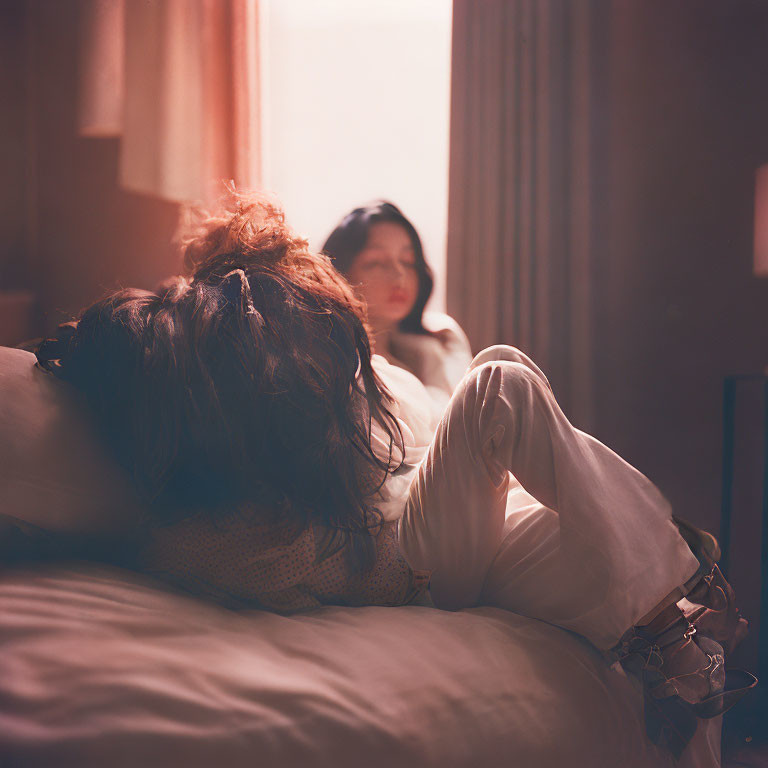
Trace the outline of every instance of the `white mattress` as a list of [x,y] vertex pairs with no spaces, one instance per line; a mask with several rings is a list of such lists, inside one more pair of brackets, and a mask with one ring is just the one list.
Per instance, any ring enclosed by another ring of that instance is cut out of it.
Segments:
[[[471,766],[630,768],[673,766],[671,759],[648,743],[643,730],[640,697],[630,681],[608,668],[588,643],[559,629],[497,609],[481,608],[451,613],[424,607],[382,608],[325,608],[287,618],[260,611],[235,612],[177,593],[145,577],[110,567],[73,564],[9,570],[0,575],[0,765],[5,767],[232,766],[436,767]],[[712,720],[697,738],[695,761],[690,754],[677,765],[718,766],[719,723]]]

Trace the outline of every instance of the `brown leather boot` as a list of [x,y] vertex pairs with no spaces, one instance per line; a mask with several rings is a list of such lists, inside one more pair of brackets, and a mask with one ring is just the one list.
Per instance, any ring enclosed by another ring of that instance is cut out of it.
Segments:
[[686,598],[663,609],[645,625],[631,628],[614,649],[622,666],[641,680],[643,687],[646,731],[653,742],[665,746],[678,758],[696,731],[698,720],[712,718],[730,709],[758,681],[750,673],[740,670],[725,670],[725,648],[730,652],[747,632],[747,621],[740,616],[733,591],[716,564],[720,556],[720,548],[714,536],[675,516],[674,521],[684,539],[700,563],[699,571],[689,583],[690,590]]
[[643,687],[646,732],[653,742],[668,749],[676,758],[680,756],[697,729],[699,719],[710,719],[730,709],[758,681],[750,674],[740,670],[725,670],[723,649],[716,641],[699,634],[676,604],[662,611],[649,625],[630,628],[615,650],[619,661],[625,670],[638,678]]
[[699,578],[691,590],[681,602],[681,606],[689,620],[701,634],[713,639],[722,646],[726,654],[730,654],[748,633],[748,621],[741,616],[735,601],[735,592],[718,567],[717,563],[721,555],[720,548],[715,537],[681,518],[673,516],[674,521],[681,535],[700,563]]
[[654,698],[662,698],[675,695],[690,704],[695,704],[723,690],[724,684],[724,656],[722,648],[715,643],[701,645],[701,637],[697,637],[697,629],[677,605],[673,604],[659,614],[650,624],[637,628],[657,649],[661,660],[659,671],[663,679],[654,688]]

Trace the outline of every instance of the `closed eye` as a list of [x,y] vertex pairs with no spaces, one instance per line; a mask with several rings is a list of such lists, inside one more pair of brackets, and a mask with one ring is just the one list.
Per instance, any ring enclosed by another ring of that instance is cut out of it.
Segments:
[[361,264],[361,268],[366,269],[385,268],[387,265],[387,261],[383,259],[373,259],[365,261]]

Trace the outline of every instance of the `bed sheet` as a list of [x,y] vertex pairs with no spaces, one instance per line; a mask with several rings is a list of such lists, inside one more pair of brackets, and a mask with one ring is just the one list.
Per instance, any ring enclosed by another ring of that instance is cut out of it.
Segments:
[[[452,613],[419,606],[354,608],[328,607],[289,617],[253,610],[238,612],[185,595],[146,577],[112,567],[75,563],[7,569],[0,576],[0,766],[69,766],[148,766],[285,767],[298,766],[439,767],[469,766],[655,768],[674,765],[668,755],[649,744],[644,735],[640,697],[632,682],[607,666],[587,642],[558,628],[498,609],[478,608]],[[719,722],[710,721],[697,737],[696,756],[685,755],[679,766],[718,766]]]

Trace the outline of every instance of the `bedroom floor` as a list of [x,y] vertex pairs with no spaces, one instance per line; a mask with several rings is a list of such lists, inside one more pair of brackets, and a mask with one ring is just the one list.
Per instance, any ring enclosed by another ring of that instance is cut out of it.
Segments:
[[743,708],[738,706],[725,716],[723,736],[723,768],[768,768],[768,708],[763,708],[762,713],[756,705],[749,707],[745,700],[742,704]]

